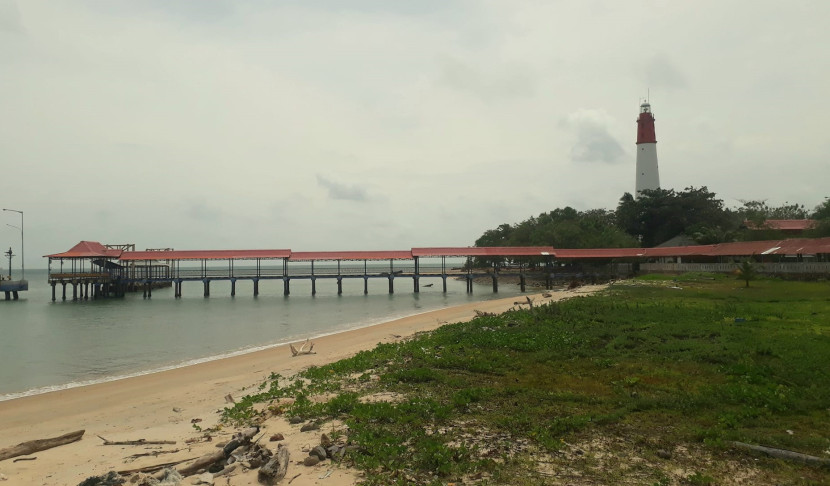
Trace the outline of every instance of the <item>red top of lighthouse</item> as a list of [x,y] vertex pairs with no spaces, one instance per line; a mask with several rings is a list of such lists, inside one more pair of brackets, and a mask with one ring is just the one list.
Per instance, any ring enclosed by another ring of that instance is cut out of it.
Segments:
[[654,119],[649,102],[643,102],[640,107],[641,111],[638,119],[637,120],[638,127],[637,138],[637,144],[648,143],[656,143],[656,139],[654,121]]

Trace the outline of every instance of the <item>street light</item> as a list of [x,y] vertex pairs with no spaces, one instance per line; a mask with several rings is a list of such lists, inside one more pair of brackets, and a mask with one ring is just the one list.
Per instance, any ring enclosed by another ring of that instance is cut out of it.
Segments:
[[7,211],[19,213],[21,218],[21,223],[20,227],[21,235],[21,280],[25,280],[25,262],[24,239],[24,226],[23,211],[21,210],[9,209],[3,208],[3,211]]

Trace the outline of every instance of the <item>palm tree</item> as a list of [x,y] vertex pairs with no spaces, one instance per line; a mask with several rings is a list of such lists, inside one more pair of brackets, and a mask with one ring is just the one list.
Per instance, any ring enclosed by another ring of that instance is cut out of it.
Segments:
[[757,271],[755,267],[751,261],[746,260],[737,266],[738,278],[746,282],[746,286],[748,289],[750,280],[754,280],[757,276]]

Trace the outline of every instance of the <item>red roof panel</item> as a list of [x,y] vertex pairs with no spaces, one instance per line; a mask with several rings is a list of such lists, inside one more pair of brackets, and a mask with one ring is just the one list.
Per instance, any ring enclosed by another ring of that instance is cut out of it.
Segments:
[[122,250],[112,249],[107,248],[99,242],[89,241],[81,241],[66,252],[53,254],[43,256],[50,258],[117,258],[122,254]]
[[555,252],[553,247],[545,246],[547,247],[447,247],[425,248],[412,248],[412,255],[418,257],[467,256],[479,257],[492,256],[498,257],[505,256],[553,256]]
[[282,259],[287,258],[291,255],[291,251],[287,249],[280,249],[276,250],[183,250],[161,251],[145,251],[125,252],[121,255],[120,260],[128,261],[149,260],[206,260],[229,259],[239,260],[252,259]]
[[808,219],[767,219],[760,225],[748,220],[744,221],[744,225],[748,228],[754,230],[764,230],[768,229],[772,230],[793,231],[801,231],[811,229],[815,227],[817,223],[817,220]]
[[324,251],[320,252],[291,252],[290,261],[327,260],[385,260],[396,259],[401,260],[405,259],[409,260],[413,259],[411,251]]

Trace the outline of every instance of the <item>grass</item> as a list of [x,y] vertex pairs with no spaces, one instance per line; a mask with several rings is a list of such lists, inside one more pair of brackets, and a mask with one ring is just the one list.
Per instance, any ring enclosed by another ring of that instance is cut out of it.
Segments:
[[[356,448],[347,455],[348,462],[366,472],[365,484],[445,484],[462,481],[486,484],[541,484],[563,482],[650,484],[724,484],[743,473],[754,483],[823,484],[828,481],[827,470],[782,462],[731,449],[729,441],[737,440],[827,457],[830,436],[830,284],[757,279],[749,289],[736,280],[702,274],[658,278],[653,276],[616,285],[603,295],[580,298],[447,326],[403,343],[385,344],[344,361],[310,369],[291,380],[277,376],[224,413],[225,422],[242,424],[261,420],[268,411],[253,405],[291,396],[295,401],[281,412],[307,420],[340,420],[348,426],[347,438]],[[393,403],[368,401],[362,398],[380,392],[393,392],[402,399]],[[655,456],[660,449],[672,451],[670,460]]]

